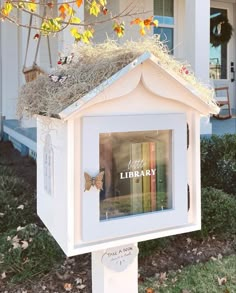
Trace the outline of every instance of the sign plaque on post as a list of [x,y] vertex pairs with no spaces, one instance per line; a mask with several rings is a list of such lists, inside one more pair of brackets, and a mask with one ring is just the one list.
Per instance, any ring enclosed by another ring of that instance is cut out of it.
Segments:
[[107,249],[105,253],[103,254],[102,259],[102,263],[108,268],[116,272],[121,272],[127,269],[130,264],[134,261],[138,254],[138,249],[136,245],[131,244],[129,245],[116,247],[114,248]]

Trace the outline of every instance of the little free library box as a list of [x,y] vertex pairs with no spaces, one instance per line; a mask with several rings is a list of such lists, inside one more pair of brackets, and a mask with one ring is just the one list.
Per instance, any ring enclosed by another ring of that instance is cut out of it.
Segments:
[[187,79],[162,65],[158,58],[147,52],[142,54],[133,61],[119,70],[98,86],[57,114],[57,118],[46,117],[41,115],[37,115],[37,183],[37,204],[38,214],[66,254],[70,256],[161,237],[201,229],[200,178],[200,115],[216,114],[219,110],[213,100],[206,100]]

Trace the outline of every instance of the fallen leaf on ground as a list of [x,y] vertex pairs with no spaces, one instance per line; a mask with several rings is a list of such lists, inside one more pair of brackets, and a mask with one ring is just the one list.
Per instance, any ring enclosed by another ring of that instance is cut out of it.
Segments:
[[6,278],[6,272],[4,272],[1,274],[1,278],[4,279]]
[[24,204],[20,205],[16,208],[19,209],[23,210],[24,209],[24,205],[22,205]]
[[81,290],[85,288],[87,286],[83,284],[77,286],[75,287]]
[[145,292],[146,293],[155,293],[154,289],[152,288],[147,288]]
[[67,291],[71,291],[73,287],[71,283],[65,283],[64,285],[64,289]]
[[191,291],[184,289],[183,289],[181,293],[191,293]]
[[21,246],[23,250],[27,249],[29,245],[27,241],[22,241],[22,245]]
[[166,272],[162,273],[161,273],[159,278],[160,280],[160,282],[164,282],[166,279],[167,281]]
[[65,280],[64,281],[70,278],[70,276],[69,272],[65,272],[62,276],[59,272],[56,272],[57,277],[61,280]]
[[173,284],[177,282],[178,278],[176,277],[172,279],[171,280],[171,281]]
[[76,284],[79,285],[77,284],[82,284],[83,282],[82,278],[79,277],[75,279]]
[[191,238],[187,238],[186,240],[188,245],[191,244],[192,241]]
[[223,285],[225,285],[227,281],[226,277],[221,278],[217,277],[218,283],[220,286]]

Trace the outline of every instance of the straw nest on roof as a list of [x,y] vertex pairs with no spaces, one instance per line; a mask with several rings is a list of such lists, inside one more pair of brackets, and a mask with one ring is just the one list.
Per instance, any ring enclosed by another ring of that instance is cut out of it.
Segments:
[[166,46],[156,38],[148,38],[138,42],[128,41],[123,44],[118,44],[117,42],[109,40],[101,44],[94,44],[79,46],[73,48],[73,59],[69,64],[59,65],[51,77],[47,75],[41,75],[35,80],[24,85],[20,92],[18,106],[18,115],[26,114],[30,116],[37,114],[48,116],[55,116],[68,106],[85,95],[142,54],[148,51],[158,58],[161,65],[171,71],[185,79],[194,86],[200,97],[208,103],[212,104],[213,90],[199,83],[187,65],[176,60],[169,54]]

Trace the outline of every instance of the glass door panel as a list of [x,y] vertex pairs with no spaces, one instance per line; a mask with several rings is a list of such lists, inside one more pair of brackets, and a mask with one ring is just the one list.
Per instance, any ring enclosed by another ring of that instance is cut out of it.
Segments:
[[112,133],[102,133],[99,135],[100,161],[100,172],[104,172],[103,185],[103,190],[100,191],[100,220],[106,220],[114,218],[144,213],[160,211],[172,208],[171,187],[170,181],[172,181],[171,168],[172,161],[171,156],[172,134],[172,130],[161,130],[159,131],[116,132]]

